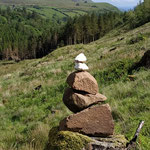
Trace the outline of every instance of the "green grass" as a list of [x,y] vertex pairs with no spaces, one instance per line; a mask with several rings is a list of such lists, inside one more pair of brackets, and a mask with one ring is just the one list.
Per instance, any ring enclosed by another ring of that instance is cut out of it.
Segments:
[[57,4],[52,6],[53,5],[44,6],[40,5],[42,6],[34,5],[36,6],[27,6],[28,10],[36,11],[38,13],[42,16],[48,18],[52,18],[57,17],[59,20],[69,16],[72,17],[79,15],[83,15],[89,12],[90,11],[99,11],[103,13],[107,11],[118,11],[117,8],[116,8],[109,4],[103,3],[99,4],[95,4],[94,6],[97,6],[93,8],[93,4],[82,4],[82,2],[79,6],[75,6],[74,4],[72,5],[68,5],[70,6],[66,5],[64,6],[60,4],[58,6]]
[[[150,148],[150,132],[149,128],[150,124],[150,105],[149,101],[150,93],[149,86],[150,88],[150,71],[143,68],[139,71],[129,71],[132,65],[136,62],[140,60],[146,50],[150,48],[150,23],[131,31],[127,32],[120,28],[112,31],[101,39],[86,45],[81,44],[68,46],[59,48],[45,57],[40,59],[26,60],[16,63],[12,61],[0,61],[0,136],[1,134],[0,143],[0,148],[3,150],[18,150],[42,150],[44,147],[48,139],[48,133],[51,127],[58,125],[60,120],[71,113],[65,106],[62,101],[62,98],[64,90],[67,85],[65,82],[67,77],[74,69],[74,59],[76,55],[82,52],[89,58],[87,63],[90,69],[89,71],[96,79],[98,81],[100,92],[108,97],[107,102],[111,105],[113,117],[115,121],[115,133],[123,134],[130,140],[134,134],[140,120],[144,120],[145,124],[140,134],[138,141],[139,146],[142,150],[146,150]],[[140,40],[132,44],[127,43],[132,39],[139,36],[139,34],[144,37],[144,40]],[[134,74],[136,77],[134,81],[130,81],[127,74]],[[38,85],[42,85],[41,90],[34,90]],[[118,47],[113,51],[109,50],[114,47]],[[118,40],[123,37],[125,38],[122,40]]]
[[119,12],[119,10],[114,6],[110,4],[106,3],[93,3],[93,2],[89,0],[88,3],[85,3],[81,0],[77,3],[79,3],[79,6],[76,6],[77,2],[73,2],[72,0],[54,0],[56,1],[50,0],[41,0],[43,1],[37,0],[15,0],[11,1],[7,0],[0,0],[1,8],[5,9],[7,5],[8,6],[12,7],[12,5],[16,7],[25,7],[30,11],[35,11],[41,15],[41,16],[49,19],[58,20],[65,20],[65,18],[69,16],[72,17],[79,15],[82,15],[92,11],[99,11],[103,13],[107,11],[114,11]]
[[49,7],[40,7],[40,9],[39,9],[32,7],[28,7],[28,10],[34,11],[38,13],[45,18],[49,18],[50,19],[54,17],[62,18],[67,16],[64,15],[64,14],[55,10],[57,8]]

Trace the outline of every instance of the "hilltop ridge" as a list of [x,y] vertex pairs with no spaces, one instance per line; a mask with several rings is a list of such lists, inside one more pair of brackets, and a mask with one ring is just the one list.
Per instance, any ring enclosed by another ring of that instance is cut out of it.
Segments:
[[114,6],[108,3],[95,3],[91,0],[54,0],[56,1],[50,0],[41,0],[43,1],[37,0],[0,0],[0,4],[15,5],[20,5],[24,6],[33,5],[45,6],[61,8],[74,8],[78,6],[78,7],[82,7],[87,10],[87,8],[90,8],[91,6],[91,10],[93,10],[97,8],[103,9],[101,8],[106,8],[110,9],[111,8],[117,11],[118,9]]
[[82,3],[93,3],[93,1],[89,0],[54,0],[56,1],[50,0],[41,0],[43,1],[37,0],[0,0],[0,3],[13,4],[44,4],[42,5],[46,4],[50,4],[49,5],[56,3],[73,3],[77,2]]

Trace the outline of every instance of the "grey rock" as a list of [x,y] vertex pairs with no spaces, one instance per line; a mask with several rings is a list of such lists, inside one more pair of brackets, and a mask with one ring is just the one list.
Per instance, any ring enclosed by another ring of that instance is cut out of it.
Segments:
[[102,137],[94,138],[92,139],[96,140],[90,143],[84,148],[82,149],[85,150],[126,150],[126,145],[128,141],[127,141],[123,135],[115,135],[111,136],[107,138],[100,138]]

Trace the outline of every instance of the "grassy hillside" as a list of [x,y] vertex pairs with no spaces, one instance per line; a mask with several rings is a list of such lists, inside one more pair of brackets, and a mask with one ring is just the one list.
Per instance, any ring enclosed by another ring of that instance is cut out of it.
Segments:
[[[74,59],[77,54],[84,52],[88,59],[89,72],[95,77],[98,82],[100,91],[99,92],[107,96],[108,98],[107,102],[111,105],[113,117],[115,121],[115,132],[123,134],[130,140],[132,137],[140,120],[144,120],[145,124],[141,132],[138,142],[139,147],[143,150],[148,150],[150,147],[150,105],[149,101],[150,93],[149,86],[150,88],[150,71],[142,67],[139,71],[131,70],[132,65],[140,60],[146,50],[150,48],[150,23],[128,32],[124,29],[119,28],[109,33],[101,39],[86,45],[81,44],[72,46],[63,47],[56,50],[47,56],[41,59],[29,60],[25,60],[18,63],[11,61],[0,61],[0,136],[1,134],[0,143],[0,149],[5,150],[11,149],[12,150],[42,150],[46,142],[49,129],[53,126],[58,125],[59,121],[66,116],[71,113],[64,105],[62,101],[63,92],[66,85],[65,81],[67,77],[74,69]],[[134,75],[134,79],[130,81],[129,74]],[[137,38],[141,40],[132,41]],[[35,88],[42,86],[37,90]]]
[[24,5],[29,4],[33,4],[31,5],[36,4],[48,5],[46,4],[52,5],[56,5],[54,6],[61,4],[65,5],[66,3],[67,5],[70,4],[78,2],[81,3],[85,3],[85,1],[88,3],[92,3],[92,1],[90,0],[54,0],[56,1],[50,0],[41,0],[43,1],[39,0],[0,0],[1,3],[12,4],[26,4]]
[[55,18],[59,20],[60,20],[60,18],[65,20],[66,17],[70,16],[72,17],[78,15],[82,15],[90,11],[99,11],[103,12],[110,11],[119,11],[116,7],[110,4],[106,3],[94,3],[90,0],[51,0],[12,0],[0,0],[1,7],[11,6],[14,7],[21,7],[23,6],[28,8],[28,10],[37,12],[42,16],[48,18]]
[[70,16],[71,17],[73,17],[77,15],[82,15],[88,13],[90,11],[100,11],[102,13],[110,11],[120,11],[117,8],[111,5],[106,3],[92,4],[93,3],[87,4],[82,3],[78,6],[77,7],[75,3],[74,3],[70,5],[66,5],[60,4],[58,6],[53,4],[54,5],[43,6],[39,5],[33,6],[29,6],[27,7],[29,11],[30,10],[35,11],[42,15],[43,17],[50,18],[54,17],[58,19],[63,18],[63,19]]

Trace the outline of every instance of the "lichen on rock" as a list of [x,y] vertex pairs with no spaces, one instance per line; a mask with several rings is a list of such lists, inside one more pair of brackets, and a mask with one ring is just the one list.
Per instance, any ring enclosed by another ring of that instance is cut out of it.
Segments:
[[88,143],[93,141],[92,139],[87,136],[77,133],[68,131],[60,131],[59,132],[58,127],[55,127],[51,129],[49,133],[49,140],[47,145],[45,149],[46,150],[82,150]]
[[126,150],[126,145],[128,141],[125,139],[124,135],[112,135],[112,136],[105,138],[98,137],[94,138],[95,140],[95,141],[88,144],[83,150]]
[[127,142],[128,142],[124,135],[111,135],[113,136],[108,136],[110,137],[106,138],[97,137],[94,139],[100,142],[101,142],[105,143],[103,142],[109,143],[113,143],[113,146],[116,147],[122,147],[120,146],[125,147],[126,147]]

